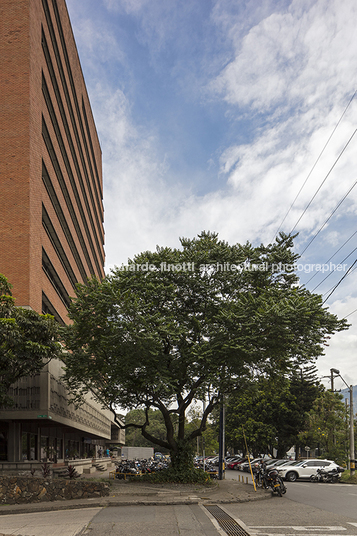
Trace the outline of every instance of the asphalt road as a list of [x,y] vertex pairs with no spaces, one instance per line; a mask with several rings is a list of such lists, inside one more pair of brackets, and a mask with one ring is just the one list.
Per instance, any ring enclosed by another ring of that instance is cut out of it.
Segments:
[[[296,502],[318,508],[331,513],[340,514],[357,521],[357,486],[353,485],[338,483],[330,484],[332,483],[311,483],[308,481],[297,481],[291,483],[285,482],[288,491],[286,497]],[[235,479],[248,477],[249,482],[251,482],[251,477],[249,473],[238,471],[228,471],[226,473],[226,478]]]
[[[287,492],[282,498],[273,496],[272,500],[252,503],[226,505],[225,509],[229,515],[246,526],[249,534],[256,536],[278,535],[283,536],[310,536],[314,535],[327,536],[357,536],[357,486],[345,484],[333,484],[311,483],[307,481],[298,481],[293,483],[286,483]],[[238,476],[251,479],[247,473],[232,471],[227,471],[226,478],[238,479]]]
[[[228,534],[241,534],[255,536],[357,536],[357,487],[343,484],[315,484],[308,482],[287,483],[287,493],[282,497],[275,496],[270,500],[233,504],[217,505],[216,519],[203,505],[158,505],[146,506],[142,505],[71,510],[28,514],[6,515],[0,516],[0,535],[13,536],[193,536],[223,536],[227,534],[218,525],[217,516],[225,519],[228,525],[238,524],[238,532],[228,532]],[[238,478],[237,472],[228,472],[225,478]]]
[[88,508],[84,509],[34,513],[7,515],[0,516],[0,534],[10,535],[33,536],[76,536],[80,534],[84,527],[86,527],[93,517],[103,509],[100,508]]

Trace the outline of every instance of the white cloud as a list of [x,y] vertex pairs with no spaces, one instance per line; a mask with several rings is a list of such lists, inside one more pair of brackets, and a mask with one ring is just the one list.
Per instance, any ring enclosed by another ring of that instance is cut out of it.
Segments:
[[[357,42],[357,36],[354,30],[357,8],[353,1],[348,1],[343,4],[333,0],[321,0],[317,2],[305,2],[306,11],[301,9],[301,0],[294,0],[286,13],[273,13],[255,26],[241,39],[238,31],[234,40],[235,56],[212,84],[212,89],[220,93],[231,104],[251,107],[260,113],[279,105],[283,112],[294,107],[304,111],[305,106],[325,107],[334,103],[354,87],[351,65],[356,69],[356,63],[354,52]],[[347,83],[342,85],[335,82],[342,77]]]
[[[308,175],[355,89],[357,70],[357,34],[355,27],[357,4],[352,0],[341,3],[334,0],[257,1],[241,3],[220,0],[215,2],[208,24],[214,24],[223,45],[210,60],[204,51],[199,52],[204,62],[206,79],[215,73],[214,78],[201,87],[202,103],[209,111],[217,104],[222,115],[226,112],[231,121],[232,134],[206,160],[213,170],[216,156],[220,154],[220,175],[208,194],[197,195],[187,185],[189,181],[173,172],[155,121],[141,121],[133,112],[133,94],[129,86],[135,65],[130,64],[112,27],[84,19],[75,29],[81,55],[86,61],[87,83],[102,146],[104,167],[107,268],[123,262],[137,253],[161,245],[178,246],[178,236],[193,236],[205,229],[219,232],[221,237],[231,242],[269,242]],[[178,14],[175,2],[135,0],[117,2],[106,0],[105,4],[113,17],[125,13],[137,18],[139,31],[137,37],[159,65],[162,58],[167,61],[165,45],[177,37],[182,42],[189,37],[184,32],[185,13]],[[318,230],[342,196],[355,181],[357,165],[357,135],[338,163],[299,225],[298,247]],[[286,220],[284,230],[289,231],[299,218],[355,128],[357,117],[357,99],[353,102]],[[355,351],[357,332],[351,330],[335,336],[321,362],[323,367],[336,366],[345,369]],[[334,295],[333,308],[341,317],[357,307],[355,295],[355,275],[351,274]],[[331,222],[318,251],[308,250],[309,255],[330,255],[332,246],[339,247],[342,226],[334,227]],[[185,99],[197,94],[197,85],[204,82],[194,71],[185,74]],[[339,212],[339,217],[348,216],[350,221],[357,211],[357,188]],[[126,77],[112,78],[107,59],[115,66],[125,66]],[[173,59],[170,76],[177,76],[186,56]],[[240,132],[240,124],[248,124],[251,130],[246,137]],[[347,350],[338,356],[338,347]],[[192,172],[191,181],[195,185],[196,176]]]

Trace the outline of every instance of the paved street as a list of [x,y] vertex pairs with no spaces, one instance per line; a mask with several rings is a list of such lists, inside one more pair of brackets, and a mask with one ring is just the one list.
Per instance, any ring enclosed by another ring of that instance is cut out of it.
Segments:
[[248,533],[252,536],[268,536],[272,535],[287,536],[310,536],[314,535],[325,536],[357,536],[357,521],[351,517],[336,514],[311,506],[304,505],[284,496],[283,498],[275,497],[268,501],[262,501],[256,504],[251,503],[223,505],[225,509],[230,516],[237,520],[241,520],[248,527]]
[[[343,515],[357,521],[357,486],[340,483],[333,484],[315,483],[311,483],[308,481],[299,481],[291,483],[287,482],[286,484],[288,491],[286,495],[288,499],[333,513]],[[236,471],[227,471],[226,478],[235,480],[239,478],[244,480],[248,477],[249,482],[251,482],[251,478],[250,474]]]
[[216,536],[226,533],[218,531],[216,527],[210,519],[207,511],[201,505],[167,505],[165,506],[134,506],[115,508],[109,508],[97,514],[92,520],[87,531],[83,534],[90,536],[168,536],[184,535],[182,536]]
[[[288,489],[287,494],[281,498],[276,496],[270,499],[249,502],[219,503],[219,495],[212,494],[211,500],[198,504],[158,504],[155,500],[163,501],[160,492],[156,497],[152,496],[153,504],[144,506],[139,497],[133,496],[134,503],[102,507],[81,508],[64,510],[0,516],[0,536],[168,536],[224,536],[231,534],[262,536],[357,536],[357,487],[343,484],[315,484],[308,482],[287,483]],[[173,492],[166,491],[163,496],[178,499],[178,491]],[[224,526],[239,532],[224,532],[218,522],[226,523]],[[227,472],[227,479],[237,479],[237,472]],[[252,490],[252,484],[243,485],[243,489]],[[248,497],[255,496],[253,492],[246,495]]]
[[77,536],[80,532],[101,509],[99,508],[85,508],[87,509],[70,510],[50,512],[32,513],[0,516],[0,535],[5,534],[6,536],[10,535],[33,536]]

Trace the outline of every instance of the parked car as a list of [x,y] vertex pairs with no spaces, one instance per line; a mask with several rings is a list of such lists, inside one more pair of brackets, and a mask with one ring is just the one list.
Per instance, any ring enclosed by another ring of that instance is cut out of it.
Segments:
[[230,463],[228,468],[230,469],[239,470],[242,463],[243,463],[248,459],[246,458],[242,458],[241,460],[234,462]]
[[274,460],[271,464],[269,463],[266,465],[270,468],[277,468],[279,469],[288,465],[295,465],[301,462],[299,462],[299,461],[283,459],[279,459],[281,460]]
[[323,469],[330,470],[335,468],[339,468],[338,464],[330,460],[309,459],[309,460],[300,461],[295,465],[285,465],[279,468],[279,473],[281,477],[290,482],[294,482],[299,478],[304,478],[309,479],[311,475],[316,474],[318,469]]
[[237,462],[235,461],[239,461],[243,458],[240,456],[230,456],[232,457],[228,457],[227,456],[226,461],[227,466],[229,463]]
[[[253,467],[258,464],[263,460],[267,463],[272,459],[269,457],[260,457],[252,460],[250,460],[250,465]],[[248,461],[247,461],[241,465],[241,470],[246,471],[244,472],[249,472],[250,470]]]
[[235,465],[243,460],[244,459],[240,457],[236,457],[231,459],[226,460],[226,468],[229,469],[234,469]]

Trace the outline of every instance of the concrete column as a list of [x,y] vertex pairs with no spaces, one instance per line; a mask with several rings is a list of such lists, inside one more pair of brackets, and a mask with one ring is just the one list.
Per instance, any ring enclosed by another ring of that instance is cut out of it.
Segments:
[[22,432],[21,423],[14,422],[10,422],[9,425],[8,448],[8,462],[18,462],[22,461],[22,447],[21,443],[22,437]]

